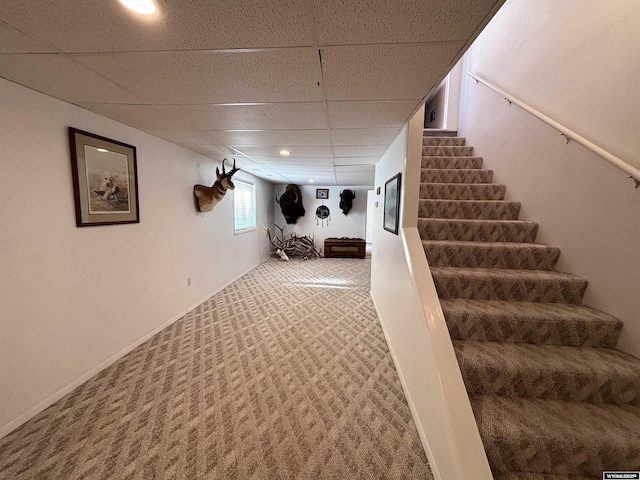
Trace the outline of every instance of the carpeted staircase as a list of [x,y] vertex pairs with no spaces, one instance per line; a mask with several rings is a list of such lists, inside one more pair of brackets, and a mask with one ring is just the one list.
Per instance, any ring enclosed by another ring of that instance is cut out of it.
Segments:
[[482,158],[473,155],[472,147],[464,146],[465,139],[456,137],[424,137],[419,214],[419,230],[484,446],[495,478],[512,480],[601,479],[603,470],[640,470],[640,360],[614,349],[623,325],[615,317],[580,305],[588,282],[581,278],[554,270],[561,250],[535,242],[537,223],[518,219],[520,206],[518,202],[504,201],[505,185],[492,184],[493,171],[482,169]]

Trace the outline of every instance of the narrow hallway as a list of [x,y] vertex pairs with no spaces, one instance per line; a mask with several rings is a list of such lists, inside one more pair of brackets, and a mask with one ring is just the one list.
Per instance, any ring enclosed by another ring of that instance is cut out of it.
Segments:
[[265,262],[0,441],[0,477],[16,479],[289,479],[298,478],[433,479],[369,294],[370,259],[321,259]]

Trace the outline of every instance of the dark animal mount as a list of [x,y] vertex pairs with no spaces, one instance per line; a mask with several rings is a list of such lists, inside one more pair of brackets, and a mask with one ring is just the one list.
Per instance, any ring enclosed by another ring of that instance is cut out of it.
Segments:
[[346,216],[353,207],[353,200],[356,196],[354,190],[346,190],[340,191],[340,196],[341,200],[340,201],[339,207],[343,212]]
[[226,157],[222,163],[222,175],[216,166],[216,182],[210,187],[202,185],[195,185],[193,191],[196,201],[196,205],[199,212],[211,212],[216,204],[220,202],[228,189],[233,190],[235,186],[232,181],[231,177],[240,169],[235,167],[235,159],[233,159],[233,165],[232,170],[227,174],[225,170]]
[[290,184],[285,187],[285,191],[281,196],[279,200],[276,196],[276,202],[280,205],[282,213],[285,219],[287,224],[294,224],[297,222],[298,218],[305,215],[305,210],[302,203],[302,195],[299,186],[294,184]]

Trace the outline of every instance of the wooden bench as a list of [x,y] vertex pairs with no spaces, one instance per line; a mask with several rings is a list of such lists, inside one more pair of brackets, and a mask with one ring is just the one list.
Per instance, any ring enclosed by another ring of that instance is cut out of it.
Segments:
[[358,238],[350,238],[345,237],[341,238],[327,238],[324,242],[324,258],[365,258],[366,245],[365,240]]

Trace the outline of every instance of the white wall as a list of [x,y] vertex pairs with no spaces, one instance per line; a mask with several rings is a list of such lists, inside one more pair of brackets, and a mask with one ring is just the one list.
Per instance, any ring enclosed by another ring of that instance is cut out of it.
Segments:
[[[233,198],[231,193],[209,214],[197,214],[191,193],[194,183],[212,183],[217,162],[137,130],[0,79],[0,182],[0,353],[0,436],[10,431],[139,342],[251,268],[268,256],[269,246],[260,230],[236,236],[233,232]],[[136,146],[139,180],[140,224],[76,228],[68,140],[68,125]],[[265,224],[273,218],[273,185],[256,179],[258,198],[258,221]],[[242,171],[235,177],[256,180]],[[187,287],[187,276],[192,277],[192,286]]]
[[[640,167],[640,94],[640,2],[633,0],[560,0],[550,1],[508,0],[473,44],[468,57],[467,69],[489,80],[504,90],[534,107],[636,167]],[[489,121],[491,114],[487,112],[482,120]]]
[[[485,167],[495,169],[494,181],[507,184],[507,199],[523,201],[521,218],[538,221],[540,225],[537,241],[558,246],[563,250],[557,269],[579,275],[590,281],[583,303],[612,314],[624,321],[625,325],[619,347],[627,352],[640,356],[640,205],[640,191],[625,174],[575,142],[566,143],[558,132],[517,107],[508,105],[499,95],[464,75],[459,132],[485,161]],[[529,2],[521,0],[509,0],[479,37],[465,57],[466,69],[480,75],[616,154],[638,165],[640,148],[640,95],[640,3],[627,1],[604,2],[596,1]]]
[[[375,197],[379,204],[375,212],[372,263],[371,294],[420,436],[436,479],[468,479],[487,480],[492,478],[451,342],[417,229],[417,217],[424,108],[419,110],[390,146],[376,166],[375,187],[381,187],[381,194]],[[402,172],[401,218],[399,235],[383,230],[384,183],[398,172]]]
[[[365,238],[366,230],[367,198],[367,191],[372,187],[360,186],[337,186],[299,185],[303,196],[303,205],[306,212],[304,216],[299,218],[296,224],[286,224],[279,205],[274,202],[274,213],[275,223],[281,227],[286,225],[285,235],[294,232],[300,236],[304,235],[313,236],[315,245],[324,251],[324,239],[333,237]],[[329,188],[329,199],[324,201],[324,205],[330,209],[330,223],[324,222],[324,228],[321,221],[316,219],[315,213],[318,206],[323,205],[323,200],[316,199],[316,188]],[[356,195],[353,201],[353,209],[345,216],[339,206],[340,200],[339,193],[345,189],[352,189]],[[275,185],[275,191],[278,198],[283,194],[287,185]],[[272,232],[279,234],[279,230],[271,226]]]

